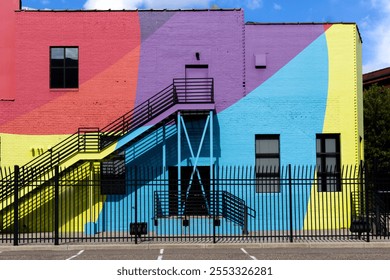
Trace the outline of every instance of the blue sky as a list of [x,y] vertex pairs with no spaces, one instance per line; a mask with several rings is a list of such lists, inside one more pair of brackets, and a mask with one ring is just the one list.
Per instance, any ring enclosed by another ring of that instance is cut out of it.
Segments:
[[243,8],[245,11],[245,21],[268,22],[357,22],[363,41],[363,71],[364,73],[390,66],[390,0],[22,0],[23,6],[27,8],[41,9],[144,9],[209,8],[213,5],[217,5],[221,8]]

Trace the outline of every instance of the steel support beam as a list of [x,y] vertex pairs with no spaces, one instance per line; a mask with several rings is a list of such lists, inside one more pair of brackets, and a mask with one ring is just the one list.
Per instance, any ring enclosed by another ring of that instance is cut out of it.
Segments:
[[[181,139],[181,130],[183,129],[187,142],[191,156],[191,161],[193,168],[190,178],[189,183],[185,190],[187,199],[192,186],[193,178],[196,172],[198,177],[202,192],[203,195],[206,199],[206,194],[205,190],[200,173],[198,169],[198,164],[200,156],[207,133],[207,129],[209,129],[210,149],[210,180],[214,179],[213,178],[213,139],[213,111],[210,111],[205,123],[200,142],[196,155],[192,146],[190,137],[183,117],[179,113],[178,116],[178,154],[180,154],[178,157],[178,166],[179,192],[179,196],[181,196],[181,192],[184,191],[183,187],[180,183],[181,175],[180,171],[181,165],[181,141],[179,144],[179,139]],[[208,201],[205,199],[205,203],[208,210],[209,208]],[[184,212],[185,207],[181,207],[182,211]]]

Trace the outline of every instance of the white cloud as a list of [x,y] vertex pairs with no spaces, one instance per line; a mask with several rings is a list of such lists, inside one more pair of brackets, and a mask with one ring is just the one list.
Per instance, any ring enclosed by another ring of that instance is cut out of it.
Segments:
[[390,47],[390,2],[387,0],[371,0],[371,6],[375,11],[375,17],[364,18],[361,28],[364,33],[363,40],[365,43],[363,56],[368,58],[368,62],[363,65],[363,72],[365,73],[387,67],[390,67],[390,57],[389,53]]
[[37,10],[35,8],[24,6],[22,6],[22,10]]
[[145,8],[161,9],[168,8],[166,9],[181,8],[209,8],[210,4],[210,0],[144,0],[145,6]]
[[274,10],[282,10],[282,6],[280,4],[274,3],[273,6]]
[[258,8],[262,7],[262,0],[249,0],[246,5],[248,8],[253,10]]
[[112,1],[104,0],[88,0],[84,5],[84,9],[96,9],[105,10],[110,9],[114,10],[129,9],[170,9],[193,8],[209,8],[211,0],[110,0]]
[[143,3],[145,1],[141,0],[113,0],[109,1],[105,0],[87,0],[87,1],[84,5],[85,10],[86,9],[91,9],[106,10],[110,9],[114,10],[129,9],[137,9],[139,5]]

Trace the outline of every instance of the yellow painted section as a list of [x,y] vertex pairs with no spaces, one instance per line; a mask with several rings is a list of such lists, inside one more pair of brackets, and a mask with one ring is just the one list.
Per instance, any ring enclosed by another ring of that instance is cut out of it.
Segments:
[[[77,171],[71,172],[72,176],[67,176],[60,180],[67,182],[67,185],[61,185],[59,194],[60,232],[84,232],[84,225],[89,222],[94,222],[96,221],[103,206],[105,196],[100,195],[100,186],[96,184],[96,176],[99,172],[99,167],[98,163],[87,163],[77,168]],[[41,189],[38,193],[28,192],[20,198],[19,219],[20,232],[50,232],[54,231],[54,184],[48,184]],[[9,207],[4,209],[1,214],[0,223],[0,231],[12,231],[13,225],[13,207]]]
[[364,123],[363,100],[363,86],[362,53],[362,44],[359,32],[355,32],[356,52],[356,78],[357,82],[356,86],[357,102],[358,127],[359,144],[360,146],[358,150],[359,153],[358,158],[360,161],[364,161]]
[[[363,137],[363,127],[361,79],[361,41],[358,34],[356,25],[352,24],[335,24],[326,31],[326,36],[328,48],[329,70],[328,94],[326,110],[323,129],[322,133],[340,133],[341,157],[341,166],[352,166],[352,172],[347,175],[358,174],[356,170],[363,156],[362,144],[359,137]],[[310,230],[323,229],[332,229],[349,228],[351,213],[341,209],[351,209],[351,196],[359,185],[359,181],[349,182],[357,184],[342,184],[342,192],[318,192],[316,185],[312,187],[308,208],[304,224],[304,229]]]
[[357,68],[358,60],[357,45],[362,44],[357,39],[357,30],[355,25],[351,24],[337,24],[330,27],[326,33],[326,37],[328,45],[329,65],[329,80],[327,105],[323,129],[323,133],[340,133],[341,149],[341,165],[358,165],[360,160],[359,151],[359,133],[358,100],[358,77],[359,73]]
[[[116,142],[115,142],[100,152],[92,153],[91,152],[85,153],[79,152],[70,157],[59,165],[59,168],[63,170],[82,160],[87,161],[97,161],[101,160],[114,152],[116,147]],[[40,185],[35,182],[46,181],[52,177],[54,173],[53,169],[48,169],[46,173],[43,174],[34,181],[29,185],[24,186],[19,192],[19,196],[22,197],[24,196]],[[2,200],[0,204],[0,210],[5,208],[12,204],[14,200],[13,196],[7,198]]]
[[0,155],[1,157],[0,162],[0,166],[5,167],[12,167],[16,165],[22,166],[33,159],[49,149],[64,139],[71,135],[24,135],[8,134],[0,133],[1,146],[0,147]]
[[[96,176],[100,171],[95,164],[91,166],[87,166],[87,171],[84,165],[78,168],[83,171],[73,173],[71,177],[66,178],[71,184],[67,187],[63,187],[60,196],[67,197],[67,204],[63,203],[60,210],[62,216],[62,220],[66,221],[61,226],[60,230],[64,232],[70,232],[74,231],[83,232],[85,223],[90,222],[95,222],[102,208],[105,197],[99,195],[100,186],[96,185],[96,180],[93,181],[95,185],[86,185],[85,182],[92,182],[88,180],[89,176]],[[39,232],[52,231],[53,223],[52,217],[49,213],[54,213],[54,199],[54,186],[41,186],[40,181],[47,182],[54,174],[53,170],[48,170],[48,172],[39,177],[32,183],[23,187],[19,192],[20,206],[19,215],[21,228],[21,232],[28,232],[35,231]],[[61,135],[41,136],[1,134],[2,148],[7,147],[7,149],[2,149],[2,167],[25,164],[46,151],[70,135]],[[71,157],[60,165],[61,170],[71,166],[81,160],[98,161],[115,151],[116,142],[99,153],[78,153]],[[0,202],[0,232],[9,229],[13,226],[13,207],[14,197],[10,196]],[[38,187],[42,188],[38,193],[32,192]],[[72,186],[80,182],[84,182],[81,186]],[[40,221],[45,221],[42,225]]]
[[[86,223],[91,222],[96,222],[96,221],[103,206],[106,196],[100,195],[100,185],[97,185],[96,175],[100,172],[98,163],[87,163],[78,169],[82,172],[72,172],[72,176],[68,176],[63,181],[71,183],[65,189],[63,193],[59,196],[63,196],[67,204],[62,204],[59,212],[65,214],[66,218],[61,220],[60,231],[63,232],[84,232],[84,227]],[[82,185],[73,186],[71,181],[78,182],[83,181]]]

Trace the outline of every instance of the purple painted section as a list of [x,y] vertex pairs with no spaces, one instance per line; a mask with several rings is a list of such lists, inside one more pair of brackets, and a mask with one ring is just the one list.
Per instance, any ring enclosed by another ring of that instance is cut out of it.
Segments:
[[150,21],[150,12],[142,12],[142,11],[138,13],[140,22],[141,36],[141,41],[143,42],[151,35],[169,20],[175,13],[176,12],[168,12],[170,11],[162,12],[157,12],[153,13],[153,19],[154,20]]
[[[324,32],[324,26],[321,24],[281,24],[270,25],[246,25],[246,90],[248,94],[263,83],[283,67]],[[266,54],[266,61],[267,63],[266,68],[255,69],[255,54]]]
[[[241,99],[245,94],[243,85],[244,79],[244,28],[243,11],[198,11],[194,12],[174,12],[165,17],[167,19],[158,30],[154,23],[156,19],[162,17],[156,12],[141,12],[141,31],[147,34],[147,38],[141,35],[146,40],[142,41],[136,104],[141,103],[172,83],[173,78],[184,78],[186,73],[185,65],[194,64],[208,65],[208,75],[214,79],[216,110],[221,111]],[[196,52],[200,52],[200,60],[196,60]]]
[[207,68],[186,68],[185,77],[186,78],[209,78],[209,69]]

